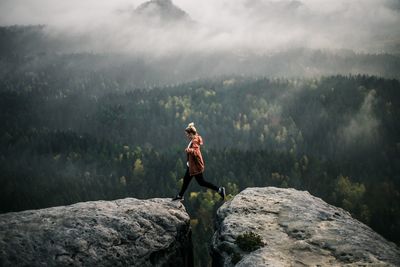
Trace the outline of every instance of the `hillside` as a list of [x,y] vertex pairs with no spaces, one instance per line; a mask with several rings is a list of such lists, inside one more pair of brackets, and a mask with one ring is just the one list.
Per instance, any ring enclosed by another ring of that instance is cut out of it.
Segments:
[[[290,187],[307,191],[329,203],[347,210],[354,216],[388,239],[397,243],[400,239],[399,222],[396,218],[400,217],[399,148],[400,85],[398,81],[368,76],[334,76],[317,79],[275,79],[232,76],[156,88],[122,90],[119,83],[96,72],[81,79],[53,68],[47,72],[30,73],[1,80],[0,105],[0,119],[3,126],[0,131],[0,204],[1,212],[50,207],[97,199],[172,197],[176,194],[183,177],[185,157],[183,150],[187,145],[183,130],[189,122],[194,121],[205,143],[202,150],[206,164],[205,178],[214,183],[224,185],[232,196],[247,187],[260,186]],[[212,234],[211,214],[220,206],[219,197],[203,190],[193,183],[189,189],[186,204],[194,223],[194,237],[202,246],[194,255],[208,255],[209,247],[205,244]]]

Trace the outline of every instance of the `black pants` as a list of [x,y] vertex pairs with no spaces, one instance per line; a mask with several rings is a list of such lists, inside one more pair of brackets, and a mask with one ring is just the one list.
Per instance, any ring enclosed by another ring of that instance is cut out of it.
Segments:
[[219,189],[218,187],[213,184],[208,182],[204,180],[203,175],[203,173],[198,174],[193,176],[190,176],[189,172],[189,168],[187,168],[183,181],[182,187],[180,193],[178,194],[182,197],[185,192],[188,186],[194,176],[197,182],[200,186],[206,187],[215,191],[218,191]]

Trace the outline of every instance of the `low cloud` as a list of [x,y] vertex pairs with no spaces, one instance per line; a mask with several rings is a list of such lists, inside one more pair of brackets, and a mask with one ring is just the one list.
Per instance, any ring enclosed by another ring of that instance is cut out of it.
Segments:
[[341,135],[345,144],[371,144],[378,136],[378,128],[380,124],[378,120],[374,114],[373,110],[376,100],[376,91],[371,89],[366,96],[360,108],[359,112],[352,117],[349,122],[341,131]]
[[48,25],[49,34],[57,36],[67,36],[75,40],[69,50],[78,51],[137,53],[155,55],[168,55],[172,53],[193,52],[210,53],[218,51],[261,53],[269,53],[296,47],[319,49],[351,49],[358,52],[380,53],[384,52],[398,53],[400,45],[400,5],[398,0],[339,0],[333,1],[311,0],[294,1],[290,0],[204,0],[200,1],[188,0],[174,0],[174,4],[186,12],[195,23],[153,24],[136,15],[134,11],[144,0],[123,0],[103,1],[89,0],[79,1],[33,0],[29,1],[17,0],[2,0],[0,4],[0,25],[12,25],[43,24]]

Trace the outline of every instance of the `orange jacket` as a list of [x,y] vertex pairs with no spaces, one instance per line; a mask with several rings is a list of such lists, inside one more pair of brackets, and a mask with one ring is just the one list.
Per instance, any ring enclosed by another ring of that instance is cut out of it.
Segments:
[[187,156],[187,160],[189,163],[189,172],[190,176],[196,175],[201,173],[203,172],[205,167],[204,163],[200,149],[200,146],[204,144],[203,143],[202,137],[196,134],[192,140],[191,143],[190,147],[186,149]]

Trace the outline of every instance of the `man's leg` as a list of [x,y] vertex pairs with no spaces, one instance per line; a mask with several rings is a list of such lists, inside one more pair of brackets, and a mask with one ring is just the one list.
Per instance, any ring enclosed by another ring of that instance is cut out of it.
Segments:
[[195,178],[197,182],[200,186],[206,187],[213,190],[218,192],[219,190],[219,188],[213,184],[208,182],[204,180],[203,175],[201,172],[200,174],[196,175],[195,174]]
[[183,197],[184,194],[192,178],[189,173],[189,169],[187,168],[184,178],[183,177],[183,182],[182,187],[179,193],[179,196]]

